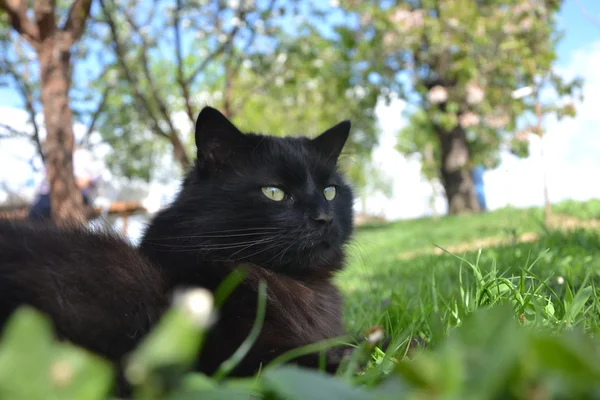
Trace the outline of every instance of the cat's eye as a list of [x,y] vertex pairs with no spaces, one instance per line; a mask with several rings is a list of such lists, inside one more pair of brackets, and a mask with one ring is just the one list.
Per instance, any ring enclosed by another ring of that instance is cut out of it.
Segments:
[[336,187],[334,186],[329,186],[324,189],[324,197],[329,201],[333,200],[336,196],[337,192],[336,191]]
[[261,188],[263,194],[270,199],[276,201],[282,201],[285,197],[285,192],[282,190],[276,187],[268,186],[266,186]]

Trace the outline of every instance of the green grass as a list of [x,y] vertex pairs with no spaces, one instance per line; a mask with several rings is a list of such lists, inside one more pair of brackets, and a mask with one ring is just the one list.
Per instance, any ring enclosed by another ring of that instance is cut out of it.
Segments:
[[585,202],[569,201],[565,201],[560,203],[553,207],[553,210],[557,213],[567,214],[581,219],[596,219],[600,220],[600,199],[596,199]]
[[[578,289],[586,278],[598,277],[600,269],[600,237],[596,231],[581,229],[569,232],[552,231],[545,232],[541,219],[542,212],[538,209],[521,210],[505,209],[495,212],[468,217],[446,217],[436,221],[429,219],[404,221],[359,229],[351,252],[352,256],[348,269],[338,276],[337,280],[346,298],[346,318],[348,329],[355,331],[376,324],[384,325],[392,337],[401,329],[412,328],[419,332],[425,320],[448,304],[456,301],[465,290],[472,290],[475,286],[476,271],[481,274],[492,273],[491,279],[502,277],[516,277],[520,279],[523,269],[528,278],[527,286],[536,280],[544,282],[561,297],[567,284]],[[508,244],[457,254],[432,255],[432,250],[487,237],[499,238]],[[517,235],[532,232],[541,235],[540,239],[530,243],[514,242]],[[411,258],[402,258],[408,253],[413,253]],[[565,281],[562,285],[557,284],[558,279]]]
[[[591,227],[569,231],[547,231],[543,226],[541,209],[506,209],[473,216],[424,219],[366,226],[359,229],[350,250],[348,268],[335,278],[344,296],[344,313],[347,330],[365,339],[365,329],[382,330],[389,343],[361,340],[335,377],[290,366],[268,365],[255,377],[248,379],[226,379],[226,372],[248,349],[243,347],[222,369],[220,376],[210,377],[187,372],[202,341],[203,329],[175,306],[128,360],[138,398],[171,399],[401,399],[600,399],[600,229]],[[46,319],[25,307],[13,317],[0,343],[0,398],[107,399],[110,367],[98,359],[67,344],[54,345]],[[582,220],[600,217],[600,200],[583,203],[564,202],[554,207],[555,212]],[[492,237],[495,244],[434,255],[436,248],[456,248]],[[534,232],[533,241],[519,242],[519,236]],[[233,275],[228,284],[234,285],[239,279]],[[221,293],[228,293],[232,287],[226,286]],[[260,329],[260,312],[255,327]]]

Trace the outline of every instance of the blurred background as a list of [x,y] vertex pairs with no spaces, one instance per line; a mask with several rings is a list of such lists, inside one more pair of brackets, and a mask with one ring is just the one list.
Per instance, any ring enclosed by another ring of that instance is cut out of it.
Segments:
[[508,207],[544,207],[547,221],[556,202],[600,198],[600,112],[600,3],[595,0],[416,0],[412,1],[240,0],[219,1],[201,0],[7,0],[0,3],[0,214],[25,218],[34,210],[41,216],[51,199],[53,219],[65,219],[88,207],[86,222],[111,224],[137,241],[147,220],[176,195],[181,177],[194,161],[193,125],[204,104],[218,108],[243,130],[278,135],[315,135],[344,119],[352,119],[353,129],[343,165],[356,189],[357,222],[476,213]]

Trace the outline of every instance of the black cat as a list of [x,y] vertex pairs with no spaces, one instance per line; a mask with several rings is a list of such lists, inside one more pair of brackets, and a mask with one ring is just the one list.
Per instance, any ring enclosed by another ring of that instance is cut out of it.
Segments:
[[[184,180],[180,193],[171,206],[158,214],[147,229],[140,246],[142,253],[160,267],[170,286],[198,285],[214,290],[230,271],[241,263],[250,263],[247,280],[229,299],[200,359],[200,369],[211,373],[225,357],[233,352],[247,335],[255,316],[258,280],[262,278],[268,282],[269,297],[266,320],[261,334],[252,351],[236,369],[235,374],[253,373],[259,365],[284,351],[319,340],[343,334],[339,293],[330,281],[332,274],[344,265],[344,248],[353,230],[353,193],[336,168],[338,158],[348,137],[351,123],[344,121],[311,140],[307,138],[282,138],[253,134],[244,134],[216,110],[206,107],[199,115],[196,126],[197,163]],[[330,371],[338,365],[340,352],[333,351],[328,361]],[[316,357],[307,357],[301,363],[315,365]]]
[[[258,282],[265,279],[268,286],[267,311],[262,331],[251,351],[234,371],[235,375],[250,375],[282,352],[344,333],[341,317],[341,297],[331,282],[332,274],[344,266],[344,249],[353,231],[353,193],[337,170],[337,161],[349,134],[350,122],[344,121],[315,138],[283,138],[254,134],[243,134],[217,110],[207,107],[201,111],[196,124],[197,161],[184,180],[179,194],[172,204],[152,219],[137,250],[113,234],[21,222],[0,222],[0,325],[19,304],[30,304],[51,316],[59,335],[117,362],[138,343],[164,311],[173,290],[180,287],[200,286],[213,290],[236,266],[245,265],[247,278],[227,299],[199,357],[197,369],[210,374],[233,353],[249,332],[256,314]],[[335,370],[343,352],[333,348],[327,355],[327,370]],[[310,355],[295,361],[306,366],[317,366],[318,355]]]

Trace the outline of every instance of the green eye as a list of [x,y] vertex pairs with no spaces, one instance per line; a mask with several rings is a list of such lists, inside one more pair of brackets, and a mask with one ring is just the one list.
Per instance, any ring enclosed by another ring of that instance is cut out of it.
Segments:
[[272,200],[277,201],[282,201],[285,197],[285,192],[277,187],[266,186],[261,188],[262,191],[265,196]]
[[329,201],[333,200],[336,196],[336,187],[334,186],[329,186],[324,189],[324,197]]

